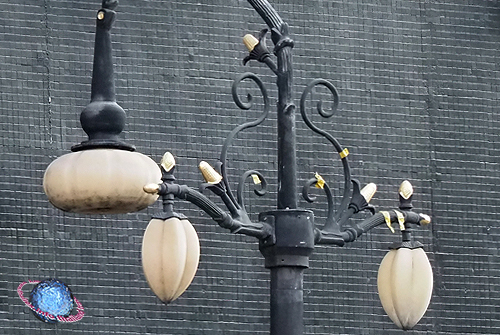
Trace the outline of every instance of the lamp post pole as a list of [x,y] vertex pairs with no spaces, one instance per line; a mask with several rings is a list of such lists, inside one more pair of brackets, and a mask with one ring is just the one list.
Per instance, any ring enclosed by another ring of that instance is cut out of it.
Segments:
[[308,266],[309,257],[314,248],[314,217],[312,212],[297,209],[298,203],[296,157],[295,108],[293,101],[293,81],[292,54],[293,42],[288,35],[288,26],[266,0],[249,0],[249,2],[261,16],[271,30],[272,38],[274,45],[274,53],[277,59],[277,68],[276,72],[278,93],[277,112],[277,142],[278,162],[277,181],[278,185],[277,194],[277,210],[261,214],[261,220],[271,222],[275,233],[273,246],[261,241],[260,249],[265,258],[265,266],[270,269],[270,323],[271,335],[300,335],[304,333],[303,311],[303,272]]

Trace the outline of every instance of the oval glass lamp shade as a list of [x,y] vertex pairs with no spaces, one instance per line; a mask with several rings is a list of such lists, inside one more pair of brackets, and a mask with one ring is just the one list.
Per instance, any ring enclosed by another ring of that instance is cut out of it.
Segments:
[[413,249],[403,247],[389,251],[382,261],[378,273],[378,290],[382,305],[385,311],[392,321],[400,328],[404,330],[412,329],[424,315],[430,302],[433,286],[433,275],[431,266],[426,254],[422,248],[417,248]]
[[144,273],[147,281],[151,289],[162,302],[169,303],[178,298],[188,287],[191,283],[197,270],[200,256],[200,248],[198,236],[194,228],[188,220],[174,217],[165,220],[151,219],[143,237],[142,248],[142,264]]
[[157,164],[150,158],[140,153],[115,149],[92,149],[69,153],[58,158],[49,165],[45,172],[43,182],[44,190],[50,202],[56,207],[64,211],[88,214],[103,214],[126,213],[137,211],[145,208],[157,200],[158,195],[145,193],[142,188],[148,183],[161,183],[161,172]]

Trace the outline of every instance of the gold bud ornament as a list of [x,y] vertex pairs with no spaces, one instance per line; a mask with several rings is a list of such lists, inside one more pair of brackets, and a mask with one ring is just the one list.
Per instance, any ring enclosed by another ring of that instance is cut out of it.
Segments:
[[367,203],[369,203],[376,192],[377,191],[377,187],[375,183],[368,183],[360,192],[362,196],[363,196]]
[[210,184],[215,184],[213,185],[220,183],[222,180],[222,176],[209,164],[205,161],[201,161],[199,165],[199,168],[206,182]]
[[174,156],[169,152],[166,152],[163,156],[161,160],[160,164],[166,172],[168,172],[173,168],[174,168],[176,164]]
[[243,38],[243,42],[244,44],[247,48],[249,52],[252,52],[256,45],[259,44],[259,40],[257,38],[250,34],[246,34]]
[[408,180],[404,180],[400,186],[399,190],[399,194],[405,199],[407,200],[408,199],[413,195],[413,188],[411,184]]

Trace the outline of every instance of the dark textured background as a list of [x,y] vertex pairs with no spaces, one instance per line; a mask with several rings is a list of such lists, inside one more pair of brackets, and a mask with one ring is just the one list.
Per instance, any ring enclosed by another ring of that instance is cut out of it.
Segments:
[[[340,91],[340,109],[330,122],[318,121],[350,149],[353,175],[364,184],[373,180],[380,188],[372,203],[380,210],[396,207],[399,182],[408,178],[414,186],[416,210],[430,214],[434,223],[416,233],[417,239],[424,243],[434,270],[435,288],[429,310],[411,334],[500,334],[500,261],[498,251],[500,196],[497,185],[499,178],[500,5],[497,1],[377,0],[276,0],[273,5],[290,26],[294,47],[296,103],[309,80],[320,77],[331,80]],[[87,216],[64,213],[49,205],[41,186],[46,165],[86,138],[79,126],[79,113],[89,103],[95,17],[100,1],[0,0],[0,330],[5,334],[268,334],[268,274],[253,238],[228,234],[192,205],[179,202],[177,210],[189,216],[199,234],[202,253],[199,270],[190,288],[176,301],[165,307],[148,289],[140,265],[140,246],[144,228],[158,204],[142,212],[126,215]],[[249,70],[261,75],[275,101],[276,91],[271,73],[257,62],[243,68],[241,62],[246,53],[240,38],[248,32],[256,33],[266,25],[245,0],[178,1],[121,0],[113,33],[117,98],[129,115],[124,137],[140,151],[158,161],[165,150],[171,150],[178,159],[177,180],[196,188],[201,179],[196,167],[199,160],[216,161],[224,138],[233,127],[257,115],[259,109],[242,112],[232,102],[230,87],[236,74]],[[385,315],[377,296],[376,277],[378,266],[389,244],[399,239],[381,226],[345,248],[318,246],[305,276],[306,334],[402,334]],[[19,282],[55,277],[68,283],[87,311],[85,318],[74,324],[47,325],[37,320],[15,293]],[[275,188],[275,113],[261,126],[240,136],[229,154],[232,176],[249,168],[260,169]],[[319,171],[338,192],[342,181],[339,160],[326,143],[297,124],[300,178],[305,181]],[[265,198],[248,197],[249,210],[254,214],[275,207],[273,192]],[[319,224],[324,211],[319,203],[309,207],[317,207]]]

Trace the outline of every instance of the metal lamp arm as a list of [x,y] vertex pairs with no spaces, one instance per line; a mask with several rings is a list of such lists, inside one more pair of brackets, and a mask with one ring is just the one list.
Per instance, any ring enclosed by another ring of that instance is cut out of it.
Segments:
[[158,185],[157,193],[162,196],[174,195],[177,199],[185,200],[195,205],[204,211],[216,222],[223,228],[229,229],[233,233],[237,233],[255,237],[259,239],[264,239],[270,236],[272,232],[272,228],[266,223],[260,222],[254,223],[249,220],[241,221],[233,218],[213,202],[201,193],[196,190],[185,185],[165,183]]
[[[402,231],[409,229],[413,225],[422,225],[430,223],[430,219],[427,215],[409,211],[402,211],[392,210],[390,211],[380,212],[367,219],[360,223],[353,226],[358,233],[357,237],[370,230],[382,224],[387,224],[392,230],[392,224],[397,223]],[[346,242],[351,242],[355,240],[346,240]]]
[[[326,230],[315,228],[315,244],[331,244],[344,247],[345,243],[356,241],[355,240],[364,233],[376,227],[385,222],[385,217],[381,213],[377,213],[359,224],[356,224],[342,231],[336,231]],[[355,212],[350,207],[348,211]]]
[[402,231],[409,229],[413,225],[422,225],[430,223],[430,219],[427,215],[417,213],[410,211],[402,211],[392,210],[379,212],[358,224],[355,224],[341,232],[337,233],[332,233],[319,229],[315,229],[315,244],[332,244],[342,246],[346,243],[353,242],[361,235],[376,227],[385,223],[393,230],[392,224],[397,223]]
[[271,29],[276,29],[280,30],[281,26],[284,22],[275,10],[270,4],[267,0],[247,0],[250,4],[257,12]]
[[244,64],[251,59],[255,59],[266,64],[275,74],[286,73],[289,71],[287,64],[289,59],[289,52],[279,55],[279,51],[285,46],[293,46],[293,41],[287,37],[288,33],[287,25],[267,0],[247,0],[253,8],[254,8],[271,30],[271,37],[275,46],[274,50],[274,54],[278,56],[278,65],[276,65],[269,56],[269,53],[265,44],[265,36],[267,29],[262,30],[259,37],[259,42],[256,49],[250,51],[250,55],[244,60]]

